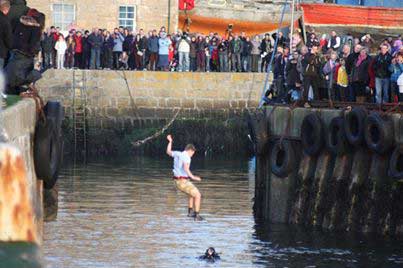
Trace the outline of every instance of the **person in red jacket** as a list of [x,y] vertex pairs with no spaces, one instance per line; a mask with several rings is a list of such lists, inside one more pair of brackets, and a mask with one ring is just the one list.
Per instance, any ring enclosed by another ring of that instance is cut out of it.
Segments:
[[75,67],[78,68],[81,66],[82,66],[82,55],[83,49],[82,38],[82,34],[79,30],[74,37],[75,41],[75,58],[74,63],[75,61]]

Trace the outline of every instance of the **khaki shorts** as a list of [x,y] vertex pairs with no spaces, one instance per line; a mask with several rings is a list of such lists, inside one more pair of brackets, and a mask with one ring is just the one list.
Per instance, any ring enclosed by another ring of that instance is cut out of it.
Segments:
[[199,192],[199,190],[197,188],[190,180],[186,179],[181,179],[177,180],[174,180],[174,183],[177,189],[186,194],[190,196],[195,197]]

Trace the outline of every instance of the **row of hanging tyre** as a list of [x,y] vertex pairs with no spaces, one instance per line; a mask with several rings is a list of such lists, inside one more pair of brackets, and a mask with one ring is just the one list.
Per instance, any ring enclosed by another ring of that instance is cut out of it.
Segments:
[[[383,112],[373,111],[368,111],[364,108],[360,107],[356,107],[349,111],[345,111],[342,115],[333,118],[326,127],[324,123],[317,111],[313,111],[305,116],[301,125],[300,136],[296,139],[291,139],[285,135],[281,137],[276,137],[272,139],[269,123],[270,118],[266,117],[265,113],[259,112],[249,116],[248,123],[251,139],[254,145],[256,154],[270,154],[270,166],[272,173],[279,177],[286,177],[298,167],[296,142],[300,142],[305,154],[311,156],[317,156],[324,150],[337,156],[342,156],[352,152],[357,148],[365,146],[375,154],[384,155],[390,155],[388,175],[395,180],[403,180],[403,144],[398,144],[395,138],[394,123],[390,115]],[[269,147],[270,141],[274,143]]]

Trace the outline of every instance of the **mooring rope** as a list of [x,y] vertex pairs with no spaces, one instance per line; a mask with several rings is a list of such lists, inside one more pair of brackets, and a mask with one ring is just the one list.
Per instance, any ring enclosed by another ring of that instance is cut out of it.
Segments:
[[138,147],[148,142],[149,141],[154,139],[162,135],[174,122],[179,114],[181,110],[180,108],[175,114],[174,116],[163,128],[152,135],[142,140],[139,140],[135,142],[131,142],[134,147]]
[[128,82],[128,80],[126,74],[124,70],[122,70],[123,77],[119,73],[119,71],[116,71],[117,74],[125,81],[126,87],[128,91],[129,97],[130,97],[131,109],[134,115],[139,122],[140,126],[142,125],[142,120],[137,111],[138,111],[138,108],[135,103],[132,95],[130,90],[130,86]]
[[287,5],[288,0],[286,0],[284,3],[284,4],[281,16],[277,30],[276,34],[276,38],[273,50],[269,64],[267,67],[266,72],[267,70],[266,75],[263,91],[261,97],[260,103],[259,104],[259,108],[261,108],[262,107],[264,103],[264,99],[266,91],[267,86],[269,81],[269,77],[272,66],[274,59],[275,56],[277,52],[277,49],[279,37],[280,28],[283,22],[285,12]]

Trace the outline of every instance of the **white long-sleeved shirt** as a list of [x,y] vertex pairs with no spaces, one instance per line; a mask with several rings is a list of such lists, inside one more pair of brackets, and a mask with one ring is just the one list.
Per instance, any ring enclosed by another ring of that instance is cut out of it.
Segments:
[[60,54],[65,54],[65,52],[67,49],[67,45],[65,41],[59,41],[61,40],[57,41],[55,45],[55,49],[57,52],[57,54],[62,55]]

